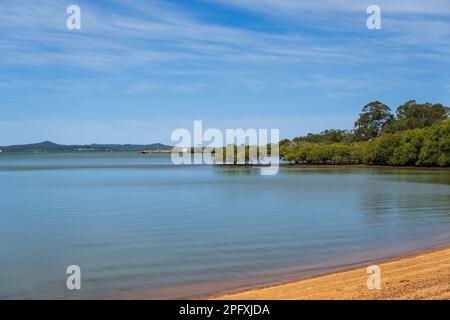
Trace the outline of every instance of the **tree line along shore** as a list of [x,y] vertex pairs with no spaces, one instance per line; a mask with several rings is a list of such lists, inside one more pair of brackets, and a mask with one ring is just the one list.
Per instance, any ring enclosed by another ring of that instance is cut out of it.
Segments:
[[[364,106],[352,130],[338,130],[334,129],[326,130],[318,134],[311,134],[281,141],[278,144],[280,159],[290,164],[321,165],[373,165],[396,166],[439,167],[450,167],[450,120],[448,116],[450,108],[438,103],[418,103],[414,100],[410,100],[399,106],[396,111],[395,115],[391,113],[391,108],[382,102],[374,101]],[[251,164],[262,155],[270,155],[273,145],[269,145],[252,149],[248,146],[233,146],[234,156],[227,157],[227,147],[221,148],[214,148],[211,152],[215,160],[236,165],[244,163]],[[241,147],[243,150],[241,160],[236,157]],[[190,152],[197,152],[194,147]]]
[[439,103],[434,104],[428,103],[419,104],[414,99],[399,106],[394,116],[390,111],[390,107],[378,101],[372,102],[365,106],[357,119],[353,130],[326,130],[319,134],[310,134],[290,140],[284,140],[280,142],[280,157],[291,163],[322,164],[361,164],[374,165],[446,167],[450,165],[450,120],[448,116],[449,108]]

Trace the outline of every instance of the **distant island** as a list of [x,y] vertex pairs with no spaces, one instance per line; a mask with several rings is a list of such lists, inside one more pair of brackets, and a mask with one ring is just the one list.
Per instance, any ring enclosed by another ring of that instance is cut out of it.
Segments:
[[63,145],[54,143],[50,141],[39,142],[41,143],[18,145],[4,146],[0,146],[0,150],[3,152],[37,152],[60,151],[128,151],[141,152],[150,151],[159,152],[170,151],[172,148],[172,146],[166,145],[160,143],[148,144],[144,145],[132,144],[101,144],[79,145]]

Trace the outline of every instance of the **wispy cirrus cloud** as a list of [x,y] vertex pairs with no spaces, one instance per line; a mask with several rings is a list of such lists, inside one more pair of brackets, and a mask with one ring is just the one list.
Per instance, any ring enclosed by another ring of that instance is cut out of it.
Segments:
[[[448,101],[450,77],[442,71],[448,69],[450,36],[448,1],[432,0],[391,1],[381,0],[376,2],[382,7],[382,30],[370,31],[365,26],[366,8],[373,1],[229,0],[207,0],[194,2],[145,0],[77,1],[82,11],[82,30],[69,32],[66,27],[66,7],[72,2],[63,0],[0,1],[0,93],[2,118],[38,119],[44,123],[46,118],[62,117],[73,118],[81,124],[83,117],[98,119],[90,127],[117,133],[117,126],[101,126],[104,117],[117,122],[117,118],[126,118],[131,122],[141,118],[208,117],[250,119],[249,114],[284,121],[286,130],[296,127],[287,120],[297,113],[301,118],[328,117],[331,126],[336,116],[327,116],[338,108],[346,119],[353,117],[369,99],[380,99],[394,105],[408,98]],[[0,135],[14,137],[13,126],[0,127]],[[336,120],[335,128],[343,125]],[[313,126],[324,128],[316,121]],[[174,124],[167,122],[166,128]]]
[[292,15],[307,11],[312,12],[323,11],[346,12],[359,12],[363,11],[370,5],[374,4],[380,6],[388,13],[410,13],[419,14],[450,15],[449,1],[444,0],[352,0],[324,0],[320,1],[302,0],[209,0],[210,2],[221,3],[227,5],[231,5],[244,8],[248,10],[257,11],[273,15],[286,14]]
[[[107,69],[130,64],[163,63],[169,61],[223,61],[252,63],[267,62],[307,61],[311,58],[327,60],[335,59],[358,59],[361,55],[355,53],[352,47],[354,39],[360,39],[370,43],[372,40],[363,35],[354,33],[344,36],[339,34],[339,22],[335,25],[337,42],[323,43],[320,36],[294,29],[282,33],[257,31],[234,27],[227,27],[197,20],[195,15],[181,11],[175,6],[156,1],[152,2],[135,1],[127,6],[130,11],[120,14],[110,8],[82,2],[83,11],[83,30],[71,33],[65,29],[65,1],[42,1],[30,3],[16,0],[13,4],[0,4],[0,26],[4,30],[0,45],[4,49],[0,58],[8,63],[39,64],[74,64],[89,68]],[[419,28],[406,21],[397,19],[385,22],[393,29],[385,36],[392,41],[373,42],[381,48],[394,45],[399,46],[401,41],[406,41],[410,44],[427,39],[434,42],[445,41],[448,37],[448,23],[440,21],[435,22],[419,21]],[[276,8],[292,13],[292,9],[307,10],[332,10],[355,11],[365,7],[361,1],[272,1],[227,1],[227,5],[233,5],[254,10],[264,10],[270,13]],[[436,0],[421,11],[420,1],[410,1],[405,10],[401,11],[399,2],[395,5],[386,2],[386,6],[402,12],[427,12],[444,14],[445,4],[441,1]],[[372,50],[359,47],[369,56]],[[123,0],[116,3],[124,5]]]

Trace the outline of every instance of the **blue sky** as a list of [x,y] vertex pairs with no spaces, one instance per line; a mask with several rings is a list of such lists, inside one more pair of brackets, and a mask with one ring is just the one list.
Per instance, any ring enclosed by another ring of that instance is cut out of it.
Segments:
[[[177,128],[192,128],[194,120],[203,120],[205,128],[279,128],[281,137],[286,138],[330,128],[350,129],[361,108],[370,101],[380,100],[395,108],[404,101],[414,98],[422,102],[439,102],[450,105],[450,5],[448,0],[337,0],[315,1],[291,0],[181,0],[174,1],[126,0],[70,1],[48,0],[25,1],[0,1],[0,145],[6,145],[50,140],[60,143],[170,143],[170,133]],[[382,15],[382,30],[366,29],[366,7],[371,4],[380,5]],[[80,5],[82,30],[66,29],[66,7],[72,4]]]

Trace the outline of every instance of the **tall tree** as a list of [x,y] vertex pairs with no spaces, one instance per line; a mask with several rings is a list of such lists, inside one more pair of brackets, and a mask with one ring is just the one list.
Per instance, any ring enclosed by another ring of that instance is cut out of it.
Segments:
[[387,125],[393,121],[394,117],[390,112],[390,107],[378,101],[375,101],[370,103],[365,106],[360,114],[358,119],[355,123],[355,129],[354,133],[358,140],[369,140],[378,136],[382,129]]
[[398,107],[397,112],[396,110],[397,115],[396,128],[400,130],[422,128],[430,126],[434,124],[443,120],[447,119],[448,115],[448,108],[439,103],[435,104],[428,103],[418,104],[415,100],[411,100]]

